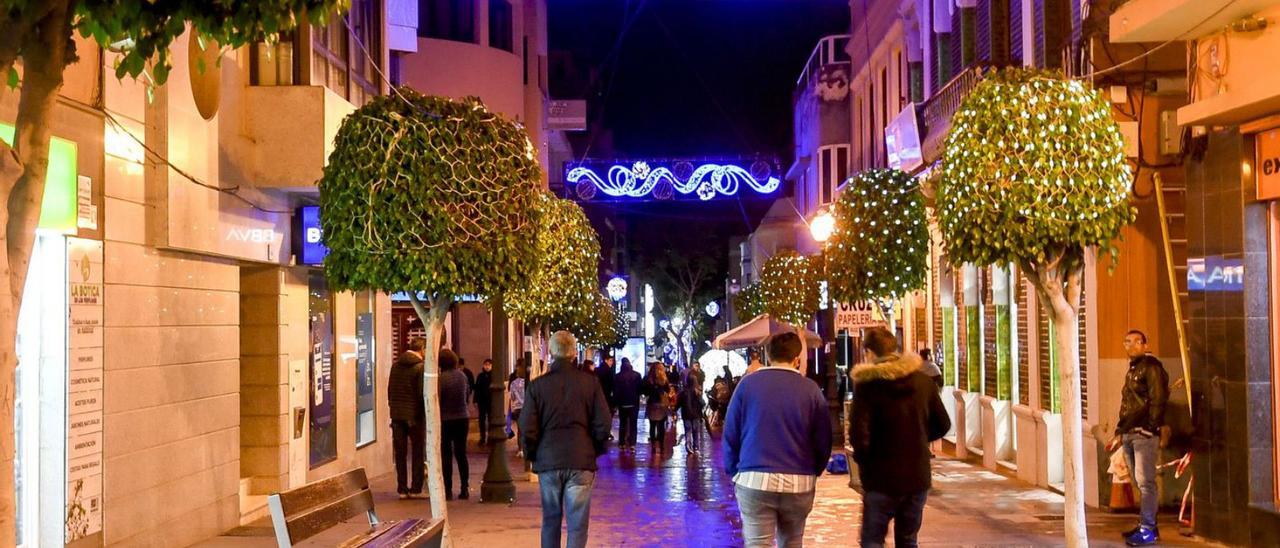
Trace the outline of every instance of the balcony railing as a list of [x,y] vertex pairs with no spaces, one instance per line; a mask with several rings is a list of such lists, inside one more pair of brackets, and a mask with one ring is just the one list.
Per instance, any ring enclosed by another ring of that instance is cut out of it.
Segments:
[[849,62],[850,58],[847,51],[847,46],[851,35],[845,35],[833,35],[822,38],[814,48],[797,80],[797,87],[802,89],[808,86],[811,78],[817,74],[821,66],[828,64],[842,62]]
[[924,125],[925,137],[922,145],[924,161],[926,165],[941,157],[945,139],[951,125],[951,120],[968,94],[984,79],[995,71],[996,67],[989,65],[975,65],[967,68],[951,80],[924,103],[922,111],[922,121]]

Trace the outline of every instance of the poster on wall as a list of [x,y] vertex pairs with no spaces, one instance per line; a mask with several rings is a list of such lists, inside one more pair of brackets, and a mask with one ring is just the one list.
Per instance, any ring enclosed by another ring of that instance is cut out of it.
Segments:
[[65,544],[74,547],[103,546],[103,470],[102,431],[103,411],[103,338],[102,333],[103,311],[103,243],[98,241],[69,238],[67,248],[68,317],[67,356],[67,415],[65,527]]
[[374,441],[375,433],[374,403],[375,379],[375,364],[373,352],[374,338],[374,315],[370,312],[358,314],[356,320],[356,365],[357,387],[357,428],[356,437],[358,446]]
[[333,336],[332,299],[323,274],[319,272],[311,272],[309,279],[310,387],[309,408],[310,412],[309,435],[309,467],[314,468],[337,459],[337,437],[333,369]]

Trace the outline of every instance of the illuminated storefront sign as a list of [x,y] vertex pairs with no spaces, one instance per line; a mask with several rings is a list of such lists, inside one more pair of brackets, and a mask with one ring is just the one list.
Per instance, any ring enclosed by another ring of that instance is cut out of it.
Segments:
[[321,265],[329,251],[323,242],[319,206],[302,206],[298,212],[300,221],[301,245],[298,260],[299,264],[312,265]]
[[[78,198],[77,175],[77,147],[75,143],[54,136],[50,142],[46,180],[39,222],[39,229],[72,235],[77,233],[77,206]],[[12,146],[15,130],[14,126],[0,122],[0,139]]]

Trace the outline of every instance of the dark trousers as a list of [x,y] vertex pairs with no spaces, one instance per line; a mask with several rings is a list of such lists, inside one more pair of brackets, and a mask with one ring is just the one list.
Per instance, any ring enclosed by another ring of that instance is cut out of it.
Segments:
[[894,521],[895,545],[901,548],[913,548],[917,546],[917,534],[920,528],[928,491],[924,490],[910,495],[894,495],[868,490],[864,493],[861,538],[861,547],[883,547],[890,520]]
[[[408,421],[393,420],[391,424],[393,443],[393,450],[397,481],[397,494],[419,494],[423,491],[424,477],[425,429],[425,421],[421,420],[417,421],[411,426]],[[408,483],[410,474],[412,483]]]
[[480,444],[487,443],[490,423],[491,402],[477,400],[478,414],[478,423]]
[[649,440],[654,447],[661,449],[665,449],[667,420],[664,418],[659,420],[654,420],[650,419],[649,424],[650,422]]
[[566,548],[584,548],[587,543],[589,524],[591,495],[596,473],[588,470],[559,469],[538,473],[542,513],[541,542],[542,548],[561,548],[561,525],[563,521],[568,532]]
[[441,443],[443,474],[444,483],[447,493],[452,493],[453,479],[451,459],[456,459],[458,468],[461,490],[465,491],[469,485],[469,470],[466,452],[466,441],[469,429],[469,419],[452,419],[442,421],[442,432]]
[[619,445],[627,447],[634,447],[636,443],[638,423],[638,406],[623,406],[618,409],[619,425]]

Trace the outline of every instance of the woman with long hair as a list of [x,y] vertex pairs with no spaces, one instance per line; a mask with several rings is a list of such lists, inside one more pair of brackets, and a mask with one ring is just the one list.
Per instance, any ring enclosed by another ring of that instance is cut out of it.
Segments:
[[670,412],[670,386],[665,369],[661,363],[654,362],[649,367],[641,389],[646,397],[646,417],[649,421],[649,439],[652,452],[656,450],[660,455],[665,451],[666,431],[666,422]]

